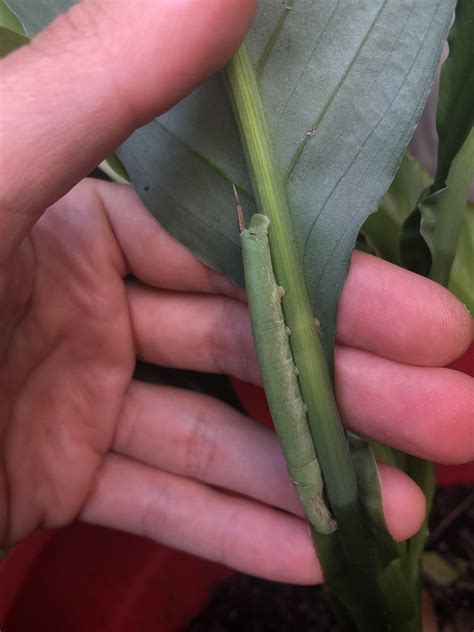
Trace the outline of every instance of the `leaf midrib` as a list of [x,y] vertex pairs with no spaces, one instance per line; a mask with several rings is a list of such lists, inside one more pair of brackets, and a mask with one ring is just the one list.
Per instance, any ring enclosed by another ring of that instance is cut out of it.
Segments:
[[267,61],[273,49],[273,47],[281,32],[284,24],[287,18],[290,14],[296,0],[288,0],[288,1],[281,12],[276,25],[266,45],[263,53],[255,68],[256,73],[259,78],[264,69]]

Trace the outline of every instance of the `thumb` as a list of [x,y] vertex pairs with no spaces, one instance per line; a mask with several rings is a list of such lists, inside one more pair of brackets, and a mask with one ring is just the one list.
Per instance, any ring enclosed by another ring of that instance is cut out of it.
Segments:
[[30,43],[0,62],[0,74],[2,86],[2,114],[0,124],[1,155],[0,160],[0,259],[9,258],[43,210],[64,194],[122,142],[133,130],[169,108],[206,78],[224,65],[240,44],[253,16],[256,0],[130,0],[126,2],[113,0],[85,0],[59,17]]

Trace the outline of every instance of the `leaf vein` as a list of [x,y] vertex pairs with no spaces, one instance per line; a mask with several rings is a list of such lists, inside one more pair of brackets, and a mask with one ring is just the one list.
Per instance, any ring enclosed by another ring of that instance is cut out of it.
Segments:
[[[441,0],[438,0],[437,4],[433,11],[429,25],[415,55],[411,65],[402,82],[395,94],[375,125],[367,136],[363,143],[359,148],[345,171],[338,180],[327,197],[320,211],[311,224],[308,231],[304,247],[303,252],[306,253],[310,239],[312,233],[319,217],[329,202],[334,192],[348,172],[370,139],[378,128],[399,94],[419,57],[431,28],[431,26],[436,17],[436,10]],[[356,213],[352,213],[350,220],[346,224],[346,228],[332,249],[330,254],[327,258],[326,262],[319,275],[318,286],[322,278],[327,267],[330,263],[332,255],[340,242],[342,241],[347,231],[351,226]],[[395,149],[392,153],[398,154],[398,147],[404,145],[404,135],[400,139]],[[410,120],[405,127],[405,132],[409,129],[411,122]],[[387,157],[384,167],[389,163],[391,157]],[[419,98],[419,103],[424,102],[423,95]],[[373,156],[371,162],[377,162],[376,156]],[[413,11],[411,11],[407,19],[411,16]],[[381,171],[381,173],[385,172],[383,167]],[[360,177],[359,181],[364,178]],[[370,170],[368,166],[366,170]]]
[[264,69],[270,55],[273,49],[273,47],[279,36],[287,19],[290,14],[296,0],[288,0],[279,17],[276,25],[267,43],[260,59],[256,65],[256,73],[259,78]]
[[202,154],[166,127],[159,119],[155,119],[154,123],[168,134],[172,139],[178,143],[194,157],[204,164],[213,172],[231,184],[235,184],[236,188],[252,200],[254,200],[252,193],[248,191],[244,185],[236,180],[236,178],[230,176],[225,170],[214,163],[206,156]]
[[[312,125],[312,129],[317,130],[320,124],[336,97],[340,89],[346,80],[355,63],[369,38],[389,0],[385,0],[378,11],[353,57],[335,87],[322,111]],[[311,137],[312,136],[305,136],[295,153],[291,161],[285,177],[287,183],[293,172]]]

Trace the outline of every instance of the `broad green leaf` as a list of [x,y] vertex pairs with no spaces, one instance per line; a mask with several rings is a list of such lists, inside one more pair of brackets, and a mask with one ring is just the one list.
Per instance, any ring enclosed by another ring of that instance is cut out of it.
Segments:
[[474,128],[472,128],[463,145],[453,160],[446,181],[446,185],[437,190],[433,185],[422,192],[414,211],[407,217],[402,227],[400,245],[402,263],[408,268],[447,286],[449,281],[452,266],[455,258],[463,224],[467,199],[474,171]]
[[7,5],[4,0],[0,0],[0,26],[13,32],[23,36],[25,35],[25,31],[20,20],[18,18],[11,10]]
[[29,42],[28,38],[6,28],[0,26],[0,58],[5,56],[14,50]]
[[[362,0],[298,0],[282,7],[281,0],[261,0],[247,43],[259,73],[261,91],[280,165],[286,179],[288,196],[313,308],[321,321],[326,350],[330,355],[338,296],[349,266],[350,254],[363,220],[376,209],[393,177],[422,110],[454,8],[454,0]],[[250,215],[255,209],[236,130],[220,78],[216,76],[164,116],[138,131],[120,148],[119,156],[144,202],[170,232],[198,254],[206,263],[243,283],[238,234],[234,216],[231,182],[238,184],[245,209]],[[46,24],[55,13],[72,4],[66,0],[40,0],[26,4],[21,0],[8,0],[31,34]]]
[[456,256],[451,271],[448,288],[468,307],[470,313],[474,315],[474,205],[468,204],[466,210],[463,227],[458,244]]
[[[399,249],[400,236],[403,223],[410,214],[420,195],[429,185],[431,180],[429,175],[417,160],[409,154],[406,154],[392,184],[383,199],[378,211],[370,216],[361,229],[361,233],[373,253],[388,261],[402,265]],[[451,291],[474,313],[474,285],[473,280],[474,272],[473,268],[474,254],[474,207],[471,203],[467,203],[455,258],[452,268],[448,286]]]
[[430,250],[432,262],[429,277],[445,286],[448,285],[451,268],[455,257],[460,234],[464,219],[464,214],[471,181],[474,174],[474,128],[472,128],[464,143],[452,161],[446,181],[446,187],[432,193],[425,199],[420,202],[421,220],[420,230]]
[[439,138],[437,171],[434,185],[435,189],[441,189],[446,182],[452,161],[463,146],[474,122],[474,2],[470,0],[458,0],[456,7],[455,21],[448,36],[449,50],[449,55],[442,68],[440,79],[440,87],[437,110],[437,129]]
[[78,3],[80,0],[36,0],[33,2],[25,2],[22,0],[2,0],[11,10],[19,20],[22,25],[25,32],[31,37],[40,31],[46,26],[60,13],[64,11],[74,4]]
[[455,19],[448,38],[450,53],[441,71],[437,113],[438,149],[438,161],[434,184],[423,191],[416,207],[406,221],[402,230],[400,247],[403,262],[407,267],[444,285],[448,285],[451,267],[455,257],[470,183],[474,174],[474,135],[472,128],[474,118],[474,3],[470,0],[458,0]]
[[399,248],[401,225],[414,208],[421,193],[431,183],[431,178],[414,157],[407,153],[401,163],[394,180],[383,198],[378,211],[368,217],[361,230],[368,243],[375,253],[382,258],[398,265],[402,265]]
[[0,0],[0,58],[5,56],[17,48],[29,42],[29,40],[25,35],[22,25],[20,21],[4,2],[4,0]]

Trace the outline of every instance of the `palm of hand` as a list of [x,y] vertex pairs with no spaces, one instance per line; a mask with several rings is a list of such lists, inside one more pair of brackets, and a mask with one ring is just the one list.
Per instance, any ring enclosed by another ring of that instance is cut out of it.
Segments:
[[77,515],[92,487],[95,473],[111,444],[115,426],[134,367],[135,353],[129,311],[122,276],[125,271],[125,264],[105,214],[88,195],[73,195],[49,210],[36,225],[15,258],[3,272],[4,293],[2,303],[12,307],[3,316],[2,330],[7,332],[1,352],[0,390],[7,395],[2,416],[2,468],[0,482],[0,495],[10,504],[0,510],[0,539],[4,542],[16,541],[37,527],[64,524]]

